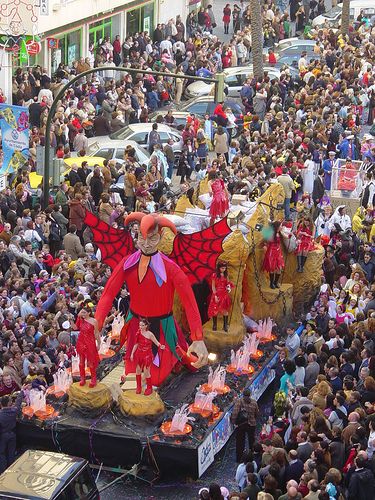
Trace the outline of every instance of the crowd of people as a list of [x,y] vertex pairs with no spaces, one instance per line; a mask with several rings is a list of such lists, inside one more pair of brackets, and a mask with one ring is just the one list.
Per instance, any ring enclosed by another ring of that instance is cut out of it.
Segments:
[[[243,129],[236,127],[232,109],[218,102],[212,116],[188,116],[182,135],[182,153],[177,159],[171,142],[162,144],[157,123],[174,124],[173,110],[159,109],[168,103],[180,104],[186,84],[179,75],[210,77],[225,68],[247,63],[251,56],[250,7],[244,2],[223,8],[224,33],[234,33],[227,44],[214,35],[220,18],[210,5],[189,15],[185,23],[178,17],[156,27],[153,33],[137,33],[124,39],[105,40],[91,50],[91,57],[76,61],[71,68],[61,63],[53,76],[40,67],[16,70],[13,82],[13,103],[30,107],[30,161],[10,178],[10,186],[0,193],[0,303],[1,429],[0,466],[3,471],[14,458],[14,427],[2,426],[9,412],[9,396],[30,385],[44,387],[52,383],[55,371],[71,363],[76,318],[83,303],[94,310],[112,270],[101,261],[83,217],[88,209],[112,227],[123,227],[125,215],[135,209],[148,212],[172,210],[177,198],[166,204],[165,181],[181,182],[181,192],[194,206],[194,181],[219,179],[229,198],[238,193],[257,199],[271,184],[280,183],[285,193],[284,218],[298,229],[296,247],[300,273],[311,248],[302,244],[304,236],[325,246],[321,290],[306,315],[299,333],[288,327],[285,343],[278,342],[279,353],[272,416],[260,430],[256,426],[259,409],[248,390],[236,404],[231,419],[237,427],[237,452],[236,493],[215,484],[198,492],[201,499],[300,500],[374,499],[375,399],[375,286],[375,230],[373,226],[375,186],[375,139],[373,132],[375,93],[373,62],[375,53],[373,21],[363,17],[346,36],[325,27],[314,33],[317,58],[311,62],[302,50],[296,77],[285,67],[278,80],[266,74],[262,80],[249,75],[239,93],[245,116]],[[63,97],[54,116],[50,140],[58,158],[78,157],[46,209],[41,208],[41,191],[31,190],[29,175],[35,170],[36,146],[45,142],[46,118],[54,97],[68,80],[94,66],[99,71],[78,81]],[[148,140],[149,164],[138,162],[134,147],[125,147],[124,162],[106,161],[92,170],[80,158],[86,155],[90,136],[105,136],[131,123],[145,123],[153,111],[160,111]],[[291,0],[290,17],[283,6],[267,0],[262,7],[265,48],[302,28],[307,7]],[[334,209],[329,194],[332,187],[344,199],[357,190],[362,203],[354,214],[343,204]],[[118,66],[171,73],[177,79],[115,72]],[[270,288],[277,288],[282,262],[275,265],[273,254],[269,254]],[[128,292],[124,287],[113,306],[112,315],[128,310]],[[110,187],[123,175],[124,189],[120,194]],[[320,2],[310,2],[309,9],[323,9]],[[113,66],[113,70],[100,71],[101,66]],[[239,414],[245,414],[245,422],[239,423]],[[277,252],[281,253],[281,242],[277,240]],[[136,236],[136,224],[130,229]]]

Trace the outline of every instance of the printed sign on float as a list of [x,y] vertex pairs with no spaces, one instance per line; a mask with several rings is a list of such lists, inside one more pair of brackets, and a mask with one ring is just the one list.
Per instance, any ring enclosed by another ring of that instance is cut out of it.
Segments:
[[28,164],[29,150],[29,119],[28,108],[20,106],[15,106],[4,104],[0,104],[0,124],[2,137],[3,163],[0,169],[0,175],[16,172],[20,168]]
[[219,452],[229,439],[233,431],[233,426],[230,419],[232,412],[233,408],[231,408],[224,416],[221,420],[213,430],[212,432],[213,450],[214,456]]
[[214,455],[213,446],[212,433],[205,439],[205,441],[198,447],[198,475],[200,478],[207,469],[214,461]]

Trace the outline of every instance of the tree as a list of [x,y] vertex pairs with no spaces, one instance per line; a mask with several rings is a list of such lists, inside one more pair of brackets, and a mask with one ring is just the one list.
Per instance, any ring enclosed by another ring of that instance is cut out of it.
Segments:
[[343,0],[342,6],[341,23],[341,33],[346,36],[349,32],[350,12],[350,0]]
[[263,65],[263,31],[261,10],[260,1],[258,0],[250,0],[251,16],[251,28],[252,50],[253,72],[255,78],[263,78],[264,74]]

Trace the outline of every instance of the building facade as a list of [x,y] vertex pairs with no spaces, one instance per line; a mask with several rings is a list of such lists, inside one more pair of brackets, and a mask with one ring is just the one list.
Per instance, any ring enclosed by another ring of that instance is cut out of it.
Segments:
[[[112,42],[118,34],[122,44],[126,37],[140,31],[148,31],[151,36],[157,23],[164,23],[180,14],[184,23],[189,10],[200,5],[193,0],[40,0],[40,7],[32,9],[26,6],[33,0],[9,0],[9,12],[15,12],[11,10],[14,1],[20,7],[17,16],[22,20],[22,25],[17,28],[23,33],[22,38],[12,37],[9,28],[11,17],[7,18],[8,24],[0,25],[0,84],[10,103],[11,95],[12,76],[17,67],[27,67],[39,64],[52,75],[60,63],[70,65],[81,57],[89,57],[105,37],[109,37]],[[40,42],[40,53],[31,56],[25,49],[28,40]],[[11,44],[15,45],[15,50],[11,50]]]

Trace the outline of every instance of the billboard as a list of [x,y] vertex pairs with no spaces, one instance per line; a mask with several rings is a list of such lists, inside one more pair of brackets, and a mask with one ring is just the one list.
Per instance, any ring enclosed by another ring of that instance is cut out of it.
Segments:
[[2,139],[3,158],[3,162],[0,168],[0,175],[5,175],[10,173],[17,172],[17,169],[27,164],[29,155],[29,116],[27,107],[7,105],[8,104],[0,104],[0,123]]

